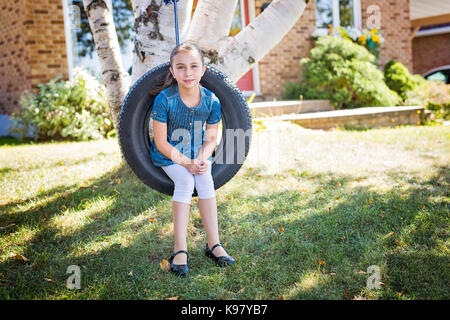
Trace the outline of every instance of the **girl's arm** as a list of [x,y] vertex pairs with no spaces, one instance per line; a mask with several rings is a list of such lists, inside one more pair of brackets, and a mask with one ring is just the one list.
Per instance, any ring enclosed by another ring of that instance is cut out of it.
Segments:
[[153,122],[154,137],[154,141],[158,150],[165,156],[175,162],[179,164],[184,166],[192,163],[192,160],[184,155],[180,152],[167,141],[167,123],[162,122],[155,120]]
[[216,140],[218,132],[218,129],[219,123],[215,123],[217,124],[206,124],[206,128],[205,132],[204,141],[197,159],[203,161],[201,160],[205,161],[211,156],[215,149],[216,145]]

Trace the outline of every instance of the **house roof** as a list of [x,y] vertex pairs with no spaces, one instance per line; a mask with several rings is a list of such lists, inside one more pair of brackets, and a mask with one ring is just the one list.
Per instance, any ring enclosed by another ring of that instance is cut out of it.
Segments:
[[411,26],[412,28],[428,25],[441,24],[450,22],[450,0],[410,0],[410,12]]

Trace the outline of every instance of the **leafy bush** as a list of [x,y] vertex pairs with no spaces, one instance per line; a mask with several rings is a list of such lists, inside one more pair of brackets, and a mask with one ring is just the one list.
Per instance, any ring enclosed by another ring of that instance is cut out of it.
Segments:
[[418,84],[417,80],[410,74],[408,69],[402,64],[393,60],[389,61],[384,68],[384,78],[387,85],[390,89],[398,93],[404,101],[406,98],[406,92],[415,90],[415,89]]
[[283,94],[283,98],[285,99],[292,100],[298,100],[301,94],[303,97],[303,99],[312,99],[310,100],[319,99],[328,99],[328,94],[306,87],[303,87],[301,83],[299,82],[289,82],[285,83],[285,90]]
[[405,105],[416,105],[423,106],[432,112],[430,119],[432,123],[439,119],[450,120],[450,85],[446,85],[445,83],[438,81],[429,81],[418,75],[414,75],[413,78],[416,84],[415,89],[406,92],[406,98],[404,102]]
[[380,49],[381,45],[384,41],[384,37],[382,35],[382,31],[375,28],[371,29],[364,29],[352,27],[337,27],[335,30],[332,25],[328,25],[328,29],[318,29],[313,32],[312,37],[316,39],[321,36],[330,35],[341,37],[350,40],[354,43],[364,46],[368,51],[374,55],[376,59],[375,64],[378,65],[378,61],[380,53]]
[[402,64],[393,60],[384,67],[384,75],[386,83],[390,88],[398,93],[402,98],[403,105],[414,105],[423,106],[427,109],[432,111],[431,120],[442,119],[448,120],[450,117],[450,86],[438,81],[429,81],[425,79],[420,75],[412,75],[406,67]]
[[39,141],[52,140],[81,140],[98,139],[110,135],[113,131],[113,126],[110,116],[105,87],[80,67],[73,70],[74,75],[72,81],[59,81],[59,75],[48,83],[38,84],[38,94],[33,94],[26,91],[20,98],[19,102],[23,108],[22,112],[13,114],[14,124],[10,130],[14,134],[24,137],[29,134],[30,128],[34,130],[34,139]]
[[302,59],[301,64],[303,68],[303,78],[294,95],[291,85],[289,94],[297,96],[303,93],[305,100],[317,96],[330,100],[337,109],[374,106],[393,106],[398,104],[401,100],[397,93],[389,89],[384,82],[383,73],[374,65],[375,57],[365,48],[346,39],[332,36],[319,37],[316,43],[317,47],[311,50],[311,57]]

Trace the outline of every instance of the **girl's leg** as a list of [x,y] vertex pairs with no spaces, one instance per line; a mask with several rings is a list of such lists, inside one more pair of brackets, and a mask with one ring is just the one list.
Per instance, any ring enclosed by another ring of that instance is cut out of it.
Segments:
[[[187,251],[187,230],[189,219],[190,204],[194,187],[194,179],[187,169],[177,164],[173,164],[162,168],[166,173],[174,182],[175,186],[172,204],[173,221],[174,235],[174,252],[181,250]],[[179,254],[174,257],[173,264],[187,264],[187,256],[184,254]]]
[[[208,199],[198,199],[199,209],[202,219],[207,237],[208,247],[210,248],[221,241],[219,239],[218,228],[217,207],[216,200],[215,196]],[[214,249],[213,254],[218,257],[222,256],[227,255],[226,251],[220,245]]]
[[[180,250],[184,250],[187,251],[187,231],[189,219],[190,204],[184,203],[182,202],[172,201],[173,224],[174,234],[174,247],[173,252],[176,252]],[[174,257],[173,264],[187,264],[187,256],[184,254],[179,254]]]
[[[195,186],[197,190],[199,198],[198,201],[200,214],[202,219],[207,237],[207,240],[209,248],[220,242],[219,237],[218,229],[217,204],[215,194],[214,184],[211,173],[211,163],[208,159],[209,164],[208,169],[203,175],[194,175],[195,181]],[[214,249],[213,253],[216,257],[227,255],[224,249],[219,246]]]

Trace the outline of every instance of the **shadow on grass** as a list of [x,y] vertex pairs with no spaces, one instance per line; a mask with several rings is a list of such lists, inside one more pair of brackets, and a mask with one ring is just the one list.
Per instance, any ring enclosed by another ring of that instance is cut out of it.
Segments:
[[[401,194],[396,190],[386,193],[376,193],[365,187],[353,188],[349,194],[336,185],[354,181],[353,177],[329,173],[310,175],[303,171],[300,179],[315,179],[316,191],[310,194],[295,190],[274,193],[266,192],[256,196],[244,196],[239,177],[232,181],[232,190],[218,203],[219,225],[222,241],[228,252],[238,260],[238,264],[231,268],[219,269],[203,256],[204,242],[192,241],[189,245],[191,275],[182,280],[160,269],[159,263],[171,253],[173,241],[171,233],[167,231],[171,223],[171,198],[153,191],[138,181],[127,167],[122,167],[116,171],[106,174],[86,188],[69,191],[75,186],[53,189],[21,203],[9,204],[10,209],[29,201],[41,200],[54,194],[69,192],[68,198],[59,195],[40,208],[12,214],[2,218],[2,223],[15,223],[17,228],[33,225],[37,232],[24,246],[22,253],[30,261],[22,262],[12,258],[0,263],[0,271],[6,278],[0,280],[0,296],[4,299],[163,299],[174,296],[184,299],[277,299],[282,296],[288,299],[342,299],[359,296],[386,299],[412,298],[417,299],[448,299],[448,258],[440,247],[448,236],[447,212],[449,204],[444,201],[436,202],[432,198],[448,192],[449,167],[441,167],[435,177],[411,188]],[[61,205],[76,209],[81,214],[86,199],[111,198],[115,200],[81,227],[68,234],[61,235],[61,231],[48,223],[52,218],[64,214]],[[66,270],[69,265],[80,265],[82,276],[82,290],[70,290],[65,287],[67,278]],[[375,292],[365,288],[368,275],[364,273],[371,264],[381,268],[382,288]],[[259,168],[254,168],[248,175],[249,183],[265,183]],[[156,217],[157,223],[133,219],[146,210],[152,210],[147,217]],[[191,219],[189,233],[201,234],[201,225]],[[88,250],[93,243],[102,245],[100,249]],[[115,237],[125,233],[125,237],[115,243]],[[120,184],[110,184],[118,178],[122,179]],[[290,175],[288,171],[279,173],[286,176]]]

